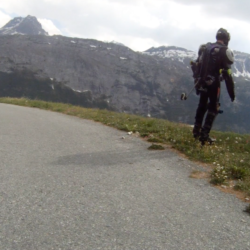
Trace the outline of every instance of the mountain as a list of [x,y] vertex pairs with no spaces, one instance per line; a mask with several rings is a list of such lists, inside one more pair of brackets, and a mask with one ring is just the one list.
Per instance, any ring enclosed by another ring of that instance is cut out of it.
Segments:
[[144,53],[153,56],[155,55],[162,58],[171,58],[172,60],[176,59],[180,61],[181,62],[183,62],[187,60],[188,64],[190,61],[190,59],[196,59],[197,55],[195,52],[182,48],[174,46],[160,46],[162,47],[155,48],[153,47],[145,51]]
[[[250,133],[250,116],[246,115],[249,113],[250,105],[249,99],[250,95],[250,56],[249,54],[237,51],[233,51],[235,60],[232,66],[233,77],[235,82],[235,87],[236,99],[234,103],[230,102],[225,86],[225,82],[222,82],[221,87],[222,91],[220,99],[221,104],[221,108],[224,112],[223,114],[218,116],[214,125],[214,129],[234,131],[241,133]],[[144,52],[145,54],[162,58],[169,58],[175,61],[179,61],[184,63],[189,69],[189,62],[197,58],[197,53],[191,51],[186,49],[173,46],[160,46],[162,47],[155,48],[153,47]],[[189,104],[190,110],[195,109],[197,104],[194,107],[192,102]],[[189,99],[195,99],[195,93],[192,93]],[[186,73],[190,75],[190,70]]]
[[[163,58],[170,58],[173,60],[178,60],[181,62],[190,62],[190,60],[193,60],[197,58],[197,53],[194,52],[186,49],[173,46],[160,46],[162,47],[155,48],[153,47],[145,51],[144,53],[153,56],[157,56]],[[233,51],[235,59],[235,61],[232,67],[234,75],[235,78],[242,77],[244,77],[250,80],[250,56],[249,54],[236,51]]]
[[24,17],[26,18],[18,17],[17,17],[13,19],[0,29],[0,35],[12,35],[16,34],[27,35],[48,35],[48,33],[43,29],[41,25],[38,21],[37,18],[29,15],[30,16]]
[[[162,46],[158,48],[152,48],[144,52],[136,52],[123,45],[112,42],[103,42],[92,39],[84,39],[59,36],[35,35],[5,35],[0,36],[0,88],[5,90],[0,92],[0,96],[12,96],[44,99],[52,101],[61,101],[84,106],[110,109],[115,111],[167,119],[173,121],[184,123],[193,124],[198,101],[194,90],[190,95],[187,101],[181,101],[180,96],[182,92],[188,93],[193,86],[192,73],[189,64],[190,60],[196,57],[195,52],[173,46],[169,47]],[[224,114],[218,116],[214,128],[222,130],[229,130],[244,133],[250,133],[248,113],[249,107],[248,100],[250,93],[248,72],[250,72],[249,61],[250,55],[235,51],[236,59],[234,71],[236,82],[236,90],[237,100],[232,104],[223,85],[221,104]]]
[[[144,115],[150,115],[160,117],[164,117],[170,103],[174,102],[172,98],[178,98],[180,91],[177,82],[184,77],[183,73],[175,70],[187,67],[180,62],[174,63],[169,59],[154,58],[154,57],[133,51],[127,47],[112,43],[106,43],[90,39],[85,39],[71,38],[60,36],[25,36],[15,35],[13,36],[0,36],[0,71],[7,73],[20,72],[24,70],[33,72],[36,77],[41,78],[52,78],[79,92],[90,91],[94,99],[104,97],[111,108],[121,112],[126,112]],[[168,117],[171,116],[172,111],[169,111]]]

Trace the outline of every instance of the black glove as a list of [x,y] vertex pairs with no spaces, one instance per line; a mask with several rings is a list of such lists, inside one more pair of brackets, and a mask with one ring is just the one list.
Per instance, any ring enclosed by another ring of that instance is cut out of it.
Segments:
[[198,94],[199,96],[200,92],[199,90],[201,86],[199,82],[198,84],[199,79],[197,78],[195,78],[194,81],[196,93],[197,96]]

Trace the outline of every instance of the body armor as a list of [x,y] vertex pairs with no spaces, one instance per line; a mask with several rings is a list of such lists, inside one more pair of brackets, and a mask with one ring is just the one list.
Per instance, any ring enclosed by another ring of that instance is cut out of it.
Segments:
[[[220,105],[219,101],[220,95],[220,84],[222,80],[225,80],[226,85],[228,93],[233,102],[235,98],[234,83],[231,72],[231,66],[234,61],[233,53],[227,46],[217,42],[215,43],[209,43],[200,46],[198,53],[198,57],[191,67],[192,67],[194,80],[196,85],[196,91],[200,96],[199,104],[196,112],[195,123],[193,131],[194,137],[200,137],[200,140],[207,140],[210,131],[213,123],[218,113]],[[202,128],[202,125],[204,116],[207,111],[206,119]]]

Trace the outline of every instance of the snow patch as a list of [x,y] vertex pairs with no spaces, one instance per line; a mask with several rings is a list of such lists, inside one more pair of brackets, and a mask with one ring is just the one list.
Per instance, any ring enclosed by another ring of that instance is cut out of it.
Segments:
[[89,92],[89,90],[81,90],[83,91],[79,90],[73,89],[72,90],[79,93]]
[[90,45],[90,47],[94,48],[98,47],[94,45]]
[[72,41],[70,42],[75,44],[77,42],[74,41]]
[[128,59],[124,57],[120,57],[121,60],[126,60]]
[[179,61],[184,63],[183,59],[188,58],[192,59],[197,57],[196,53],[192,51],[176,49],[167,49],[165,50],[159,50],[152,52],[144,52],[145,54],[152,55],[156,55],[162,58],[172,58],[173,61],[173,58],[178,58]]

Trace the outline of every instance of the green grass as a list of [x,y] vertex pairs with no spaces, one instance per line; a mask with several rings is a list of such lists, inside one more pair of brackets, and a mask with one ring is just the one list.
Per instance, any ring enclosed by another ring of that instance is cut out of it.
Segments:
[[192,129],[189,125],[171,122],[161,119],[147,118],[139,116],[96,109],[88,109],[67,104],[47,102],[37,100],[6,98],[0,98],[0,102],[38,108],[48,110],[59,112],[69,115],[76,116],[81,118],[93,120],[118,129],[125,131],[139,132],[140,136],[153,143],[159,143],[172,146],[173,148],[186,155],[189,159],[209,164],[214,166],[211,176],[211,183],[218,185],[226,185],[230,180],[234,180],[235,184],[235,189],[243,191],[246,195],[250,195],[250,135],[244,135],[227,132],[212,131],[211,136],[216,139],[216,143],[213,145],[201,147],[199,142],[195,141],[192,136]]
[[164,150],[164,147],[161,145],[153,144],[147,148],[150,150]]

